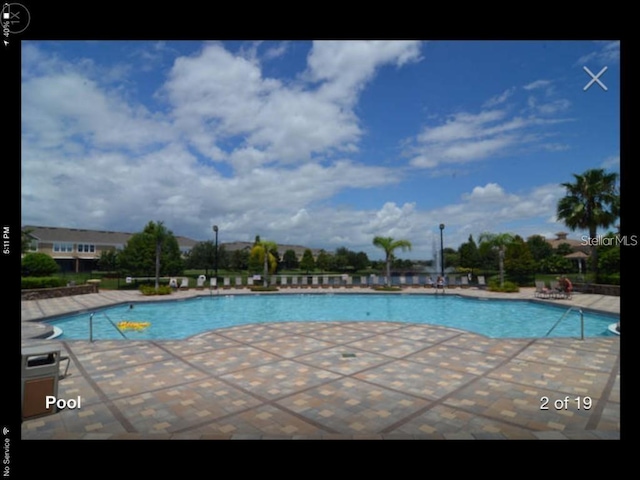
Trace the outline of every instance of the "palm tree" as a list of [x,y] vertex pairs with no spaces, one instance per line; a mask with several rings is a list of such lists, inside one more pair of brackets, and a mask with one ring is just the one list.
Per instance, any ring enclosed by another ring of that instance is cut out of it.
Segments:
[[[589,169],[581,175],[573,174],[576,183],[561,183],[568,193],[557,204],[557,217],[561,220],[573,231],[577,229],[588,229],[590,239],[595,239],[598,227],[609,228],[620,217],[620,198],[617,185],[618,173],[608,173],[603,169]],[[598,266],[596,246],[591,241],[591,259],[593,272],[597,275]]]
[[487,232],[485,232],[479,235],[479,243],[486,243],[498,250],[499,256],[499,269],[500,287],[504,287],[504,258],[507,245],[508,245],[514,241],[514,236],[508,233],[495,234]]
[[386,270],[387,272],[386,279],[388,288],[391,286],[391,262],[393,258],[393,253],[397,248],[401,248],[403,251],[407,250],[411,250],[412,246],[411,242],[407,240],[395,240],[391,237],[386,237],[376,236],[373,240],[373,245],[382,249],[385,251]]
[[155,265],[155,290],[157,291],[159,287],[160,265],[160,259],[162,251],[162,247],[164,242],[169,235],[168,231],[161,220],[154,225],[152,225],[152,234],[154,239],[155,245],[156,254]]
[[267,287],[267,278],[270,271],[275,272],[277,265],[277,260],[275,256],[272,252],[277,250],[277,245],[274,241],[261,240],[258,235],[251,251],[250,256],[260,258],[260,260],[263,264],[264,269],[263,280],[263,286]]

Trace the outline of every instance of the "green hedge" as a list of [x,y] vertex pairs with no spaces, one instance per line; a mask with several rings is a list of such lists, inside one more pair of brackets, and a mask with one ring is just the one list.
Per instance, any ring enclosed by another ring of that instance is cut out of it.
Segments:
[[258,292],[279,291],[278,287],[271,285],[273,286],[266,286],[268,287],[260,286],[254,286],[250,287],[250,291]]
[[21,289],[30,289],[53,288],[61,287],[67,285],[67,281],[63,278],[55,277],[21,277]]
[[519,292],[519,287],[515,282],[504,280],[502,288],[500,285],[499,280],[489,280],[488,290],[496,292],[506,292],[508,293]]
[[160,285],[156,291],[155,286],[143,285],[139,288],[143,295],[167,295],[172,293],[172,288],[168,286]]

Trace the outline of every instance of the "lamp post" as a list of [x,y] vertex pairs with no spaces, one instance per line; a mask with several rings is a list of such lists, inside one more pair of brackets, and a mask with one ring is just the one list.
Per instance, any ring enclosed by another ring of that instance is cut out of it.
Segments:
[[445,225],[441,223],[439,226],[440,230],[440,234],[441,246],[440,250],[441,270],[441,275],[444,280],[444,265],[443,244],[443,231],[445,227]]
[[215,256],[214,265],[215,273],[216,285],[216,289],[218,289],[218,226],[214,224],[213,229],[213,230],[215,234]]

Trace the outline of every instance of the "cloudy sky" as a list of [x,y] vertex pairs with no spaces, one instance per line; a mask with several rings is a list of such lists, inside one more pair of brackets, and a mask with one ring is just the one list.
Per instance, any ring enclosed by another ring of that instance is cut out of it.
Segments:
[[[252,241],[256,235],[281,244],[298,244],[331,250],[344,247],[381,258],[371,239],[378,234],[412,241],[413,251],[398,255],[404,258],[431,259],[440,238],[438,224],[445,223],[444,245],[453,248],[483,232],[552,236],[568,229],[555,218],[556,205],[572,175],[594,167],[619,172],[620,90],[619,41],[296,41],[276,42],[108,41],[22,41],[22,224],[137,232],[149,221],[161,221],[176,234],[199,240],[213,240],[212,224],[219,225],[219,242]],[[584,70],[585,65],[598,79],[605,89]]]

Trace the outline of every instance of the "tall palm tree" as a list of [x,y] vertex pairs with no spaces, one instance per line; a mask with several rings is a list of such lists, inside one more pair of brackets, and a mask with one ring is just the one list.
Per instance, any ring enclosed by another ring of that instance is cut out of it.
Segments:
[[[566,190],[566,196],[559,200],[557,207],[557,217],[565,223],[571,230],[582,229],[588,230],[591,239],[595,239],[598,227],[607,228],[614,224],[620,215],[620,198],[617,185],[618,173],[608,173],[603,169],[590,169],[580,175],[574,173],[575,183],[561,183]],[[597,275],[598,266],[596,245],[591,244],[591,254],[592,270]]]
[[169,232],[164,225],[162,221],[160,221],[153,225],[152,234],[154,239],[155,245],[156,254],[155,265],[155,290],[157,291],[159,287],[160,265],[160,259],[162,251],[162,247],[164,242],[167,238],[169,236]]
[[498,250],[499,256],[499,270],[500,286],[504,287],[504,260],[506,248],[508,245],[514,241],[514,236],[508,233],[495,234],[493,233],[485,232],[479,235],[479,243],[486,243]]
[[387,286],[391,287],[391,262],[394,256],[393,253],[397,248],[401,248],[403,251],[407,250],[411,250],[412,246],[411,242],[407,240],[395,240],[391,237],[375,236],[372,244],[384,250],[385,254],[386,268],[387,273],[386,278]]

